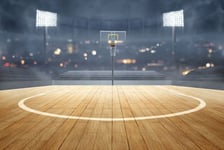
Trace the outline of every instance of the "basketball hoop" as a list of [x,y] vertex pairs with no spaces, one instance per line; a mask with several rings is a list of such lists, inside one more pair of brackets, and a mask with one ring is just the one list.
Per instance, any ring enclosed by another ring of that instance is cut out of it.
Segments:
[[122,43],[126,40],[126,31],[100,31],[100,39],[101,43],[107,43],[110,47],[110,52],[112,59],[112,85],[114,85],[114,56],[116,56],[116,49],[117,45],[121,44]]

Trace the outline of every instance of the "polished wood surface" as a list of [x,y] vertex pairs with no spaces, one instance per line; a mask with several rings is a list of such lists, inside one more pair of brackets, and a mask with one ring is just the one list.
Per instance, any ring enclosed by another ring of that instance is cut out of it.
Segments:
[[[67,150],[71,149],[84,150],[92,149],[95,150],[142,150],[146,149],[157,150],[161,149],[174,150],[180,150],[184,149],[195,150],[209,150],[224,149],[224,91],[218,90],[172,86],[78,86],[47,86],[43,87],[39,87],[9,90],[0,90],[0,149],[17,150],[34,149],[49,150],[60,149]],[[192,98],[177,95],[169,90],[175,91],[202,99],[206,102],[207,106],[203,109],[189,114],[167,118],[145,120],[123,121],[97,121],[66,119],[49,117],[28,112],[18,107],[18,102],[25,98],[41,93],[47,93],[46,95],[35,97],[25,102],[26,106],[39,111],[62,115],[103,118],[125,118],[162,115],[179,112],[191,109],[197,106],[200,103]]]

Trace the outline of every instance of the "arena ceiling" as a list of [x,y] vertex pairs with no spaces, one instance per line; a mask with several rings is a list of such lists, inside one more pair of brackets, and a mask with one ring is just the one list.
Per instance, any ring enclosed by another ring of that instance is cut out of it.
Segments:
[[67,15],[76,16],[86,16],[90,17],[94,16],[99,17],[113,17],[118,18],[122,17],[149,16],[153,16],[159,13],[179,9],[190,9],[207,7],[213,11],[219,8],[224,9],[224,1],[222,0],[168,0],[170,1],[164,0],[46,0],[37,0],[33,1],[27,0],[0,0],[0,8],[1,14],[15,15],[14,12],[21,14],[28,13],[33,10],[37,9],[37,8],[56,12]]
[[224,0],[31,0],[0,0],[0,28],[6,29],[11,28],[15,29],[24,27],[28,21],[24,18],[30,18],[35,17],[36,9],[40,9],[55,12],[63,16],[70,17],[82,17],[104,19],[121,19],[144,18],[156,18],[164,12],[172,11],[175,10],[184,9],[186,17],[187,22],[193,22],[199,20],[203,20],[199,23],[200,28],[203,27],[208,28],[207,26],[212,29],[215,25],[219,24],[224,25],[224,18],[223,20],[224,13]]

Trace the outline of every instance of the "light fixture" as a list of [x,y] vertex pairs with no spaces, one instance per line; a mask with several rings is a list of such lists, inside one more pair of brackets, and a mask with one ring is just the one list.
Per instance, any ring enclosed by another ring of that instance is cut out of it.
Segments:
[[36,27],[56,27],[57,25],[57,13],[49,12],[48,11],[36,10]]
[[44,27],[44,38],[43,42],[44,58],[43,56],[45,63],[46,61],[47,55],[46,57],[47,52],[47,48],[48,44],[47,39],[48,29],[46,28],[51,27],[56,27],[57,25],[57,13],[50,12],[41,10],[36,10],[36,27]]
[[178,10],[180,11],[175,11],[164,13],[163,14],[163,26],[166,27],[184,27],[184,10]]
[[176,58],[175,60],[175,56],[176,50],[175,51],[176,45],[176,32],[175,28],[178,27],[184,27],[184,10],[178,10],[180,11],[175,11],[164,13],[163,14],[163,26],[166,27],[172,27],[172,50],[171,55],[173,56],[173,60],[172,60],[175,65]]

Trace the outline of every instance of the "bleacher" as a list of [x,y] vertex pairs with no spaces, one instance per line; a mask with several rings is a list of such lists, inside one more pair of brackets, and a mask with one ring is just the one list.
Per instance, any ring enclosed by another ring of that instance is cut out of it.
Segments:
[[7,67],[9,68],[0,68],[0,81],[36,81],[43,80],[48,78],[44,73],[39,71],[40,70],[35,69],[19,68],[13,68]]
[[182,80],[188,80],[205,81],[224,81],[224,67],[214,67],[214,68],[198,69],[195,70],[190,72],[190,73],[183,77]]
[[[110,71],[68,71],[59,75],[59,80],[111,80],[112,76],[112,72]],[[155,71],[116,71],[118,70],[114,71],[114,79],[117,80],[152,80],[161,79],[165,79],[165,75],[157,72]]]

